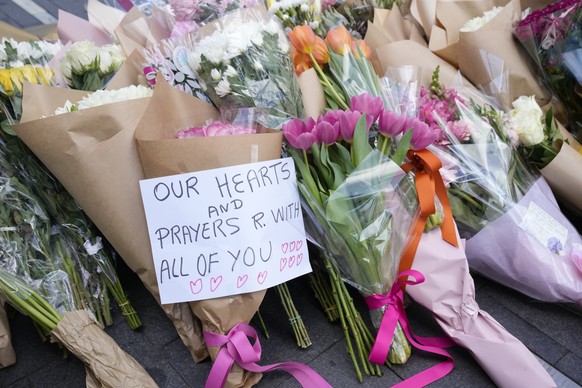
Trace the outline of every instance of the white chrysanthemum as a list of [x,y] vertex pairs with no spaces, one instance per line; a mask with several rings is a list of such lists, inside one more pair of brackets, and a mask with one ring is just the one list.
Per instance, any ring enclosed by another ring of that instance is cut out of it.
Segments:
[[253,68],[258,71],[260,72],[264,70],[264,68],[261,62],[256,60],[253,63]]
[[62,107],[57,108],[54,113],[54,115],[58,115],[71,112],[72,111],[77,110],[77,107],[75,103],[74,105],[71,101],[67,100],[64,106]]
[[503,7],[493,7],[493,9],[484,12],[483,16],[473,18],[466,22],[460,30],[462,32],[470,32],[475,31],[482,27],[486,24],[496,16],[503,10]]
[[238,73],[235,68],[229,65],[224,72],[224,75],[228,77],[231,77],[238,76]]
[[45,40],[41,40],[37,42],[39,48],[44,54],[46,58],[51,58],[62,49],[62,45],[60,41],[53,42],[43,41]]
[[79,110],[114,103],[147,97],[149,97],[153,94],[153,90],[147,87],[140,85],[136,86],[132,85],[127,87],[115,90],[99,90],[90,94],[82,99],[77,105]]
[[215,89],[215,91],[219,97],[224,97],[231,92],[230,84],[226,78],[223,78],[218,84]]
[[309,5],[304,3],[305,4],[301,4],[300,9],[301,11],[305,13],[309,12],[310,8]]
[[312,29],[314,29],[314,30],[319,28],[320,23],[318,21],[314,20],[315,21],[310,22],[310,24],[309,24]]
[[213,80],[217,80],[221,79],[222,75],[221,75],[220,71],[215,68],[211,70],[211,76]]
[[4,45],[0,46],[0,62],[4,62],[8,59],[7,56],[5,49]]
[[544,135],[543,112],[537,103],[534,96],[521,96],[512,103],[513,108],[510,112],[512,119],[520,141],[526,146],[532,146],[538,144],[544,140]]

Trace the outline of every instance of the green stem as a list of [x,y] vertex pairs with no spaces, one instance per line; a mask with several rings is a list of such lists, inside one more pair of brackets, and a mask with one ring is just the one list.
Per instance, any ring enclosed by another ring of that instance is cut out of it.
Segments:
[[336,89],[334,88],[329,80],[315,59],[312,53],[309,53],[310,58],[312,61],[314,68],[319,75],[322,83],[324,87],[328,87],[339,106],[344,110],[349,110],[349,107],[345,101],[343,97],[338,94]]

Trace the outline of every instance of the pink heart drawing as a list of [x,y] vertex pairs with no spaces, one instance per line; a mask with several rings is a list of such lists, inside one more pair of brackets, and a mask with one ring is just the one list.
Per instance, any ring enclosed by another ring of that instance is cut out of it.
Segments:
[[289,251],[292,252],[295,250],[296,246],[296,242],[295,241],[291,241],[293,242],[290,242],[289,247],[290,247]]
[[301,263],[303,259],[304,255],[305,254],[301,253],[297,255],[297,265],[298,267]]
[[265,281],[268,273],[266,272],[268,271],[264,271],[259,273],[257,279],[258,283],[262,285]]
[[248,279],[248,275],[246,274],[243,276],[238,276],[237,281],[237,288],[241,288],[246,282]]
[[280,271],[282,272],[287,264],[287,259],[286,257],[282,257],[280,260]]
[[201,292],[203,287],[203,284],[202,279],[198,279],[194,282],[195,281],[190,281],[190,287],[192,294],[197,294]]
[[302,240],[297,240],[296,243],[296,250],[298,251],[302,248],[303,242]]
[[210,281],[210,288],[211,292],[215,292],[218,287],[219,287],[223,279],[222,275],[217,277],[212,277]]
[[289,257],[289,268],[290,268],[294,265],[296,257],[295,255]]
[[284,255],[285,253],[286,255],[289,245],[288,243],[284,243],[281,245],[281,249]]

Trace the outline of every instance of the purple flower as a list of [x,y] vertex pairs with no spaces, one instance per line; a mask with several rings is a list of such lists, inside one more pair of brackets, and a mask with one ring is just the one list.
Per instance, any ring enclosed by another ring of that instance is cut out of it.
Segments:
[[563,250],[563,246],[561,242],[558,238],[554,237],[550,237],[547,242],[547,248],[552,252],[558,254]]
[[420,150],[425,148],[436,141],[439,135],[434,131],[425,123],[414,117],[407,120],[406,129],[412,129],[411,148],[415,150]]
[[[346,141],[351,141],[353,137],[354,132],[357,122],[363,113],[356,111],[344,111],[339,117],[339,130],[342,138]],[[366,127],[369,129],[369,126]]]
[[333,125],[334,125],[339,122],[339,118],[343,113],[345,111],[339,110],[329,110],[323,115],[318,117],[318,122],[320,121],[324,121],[328,122]]
[[406,116],[398,114],[392,111],[384,110],[380,114],[378,125],[379,132],[388,137],[394,137],[400,134],[405,131],[406,127],[407,120]]
[[282,125],[282,131],[285,137],[291,146],[298,149],[305,150],[309,149],[314,144],[316,140],[313,130],[315,126],[315,121],[311,118],[309,118],[305,121],[295,118]]
[[378,119],[378,117],[383,109],[383,100],[379,97],[374,97],[367,93],[365,93],[358,96],[351,97],[350,102],[350,107],[352,111],[358,111],[366,114],[366,118],[367,126],[371,127],[374,122]]
[[314,131],[316,139],[318,143],[323,143],[327,145],[331,145],[337,141],[339,136],[339,123],[332,124],[326,121],[320,120],[316,125]]

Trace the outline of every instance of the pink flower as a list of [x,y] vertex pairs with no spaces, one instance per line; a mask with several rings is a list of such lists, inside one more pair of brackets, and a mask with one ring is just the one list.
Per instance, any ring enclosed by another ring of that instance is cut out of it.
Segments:
[[[346,141],[351,141],[353,137],[354,132],[357,122],[363,113],[356,111],[344,111],[342,115],[340,115],[339,120],[339,130],[342,138]],[[367,124],[367,130],[369,130],[369,126]]]
[[448,130],[460,141],[465,141],[469,140],[470,136],[470,128],[462,119],[457,121],[449,121],[446,125]]
[[285,137],[291,146],[298,149],[305,150],[309,149],[314,144],[316,140],[315,136],[313,132],[315,125],[315,121],[311,118],[309,118],[305,121],[295,118],[282,125],[282,131]]
[[373,123],[375,123],[383,108],[383,100],[379,97],[374,97],[367,93],[357,96],[351,97],[350,102],[350,107],[352,111],[358,111],[366,114],[367,127],[371,127]]
[[412,129],[411,148],[415,150],[420,150],[425,148],[436,141],[438,137],[436,133],[425,123],[421,121],[414,117],[407,120],[406,129]]
[[331,145],[335,143],[338,139],[339,135],[339,123],[332,124],[326,121],[320,120],[316,125],[314,130],[316,139],[318,143],[323,143],[327,145]]
[[343,113],[345,111],[339,110],[329,110],[323,115],[318,118],[318,122],[320,120],[326,121],[333,125],[334,125],[339,122],[339,118]]
[[255,129],[231,124],[218,121],[213,121],[213,122],[202,127],[193,127],[186,130],[179,130],[176,135],[179,139],[195,137],[206,137],[221,136],[232,135],[253,134],[257,133]]
[[193,128],[189,128],[186,130],[179,130],[176,135],[178,139],[190,138],[195,137],[205,137],[205,134],[202,127],[193,127]]
[[406,128],[407,119],[405,115],[400,115],[394,112],[386,110],[380,113],[378,125],[379,132],[388,137],[394,137],[402,133]]

